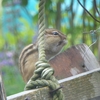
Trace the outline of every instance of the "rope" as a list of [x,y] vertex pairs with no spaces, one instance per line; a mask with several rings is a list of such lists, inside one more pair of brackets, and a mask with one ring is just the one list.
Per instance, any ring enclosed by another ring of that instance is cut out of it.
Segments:
[[39,20],[39,24],[38,22],[39,26],[39,31],[38,42],[39,48],[38,46],[39,56],[39,60],[40,61],[36,62],[36,71],[35,69],[34,74],[26,85],[25,88],[25,90],[29,90],[31,89],[43,87],[47,86],[49,87],[51,91],[55,91],[53,92],[49,92],[52,94],[53,98],[53,100],[62,100],[64,99],[62,91],[60,88],[60,86],[58,82],[54,76],[53,77],[54,71],[54,69],[50,67],[50,65],[46,59],[44,44],[44,36],[45,30],[44,32],[45,28],[45,4],[46,0],[40,0],[39,7],[39,16],[38,14]]

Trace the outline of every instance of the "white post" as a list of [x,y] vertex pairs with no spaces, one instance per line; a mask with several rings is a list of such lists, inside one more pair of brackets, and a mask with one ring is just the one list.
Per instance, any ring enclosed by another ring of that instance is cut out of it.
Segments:
[[1,72],[0,75],[0,100],[8,100],[6,98],[6,94],[5,93],[3,84]]

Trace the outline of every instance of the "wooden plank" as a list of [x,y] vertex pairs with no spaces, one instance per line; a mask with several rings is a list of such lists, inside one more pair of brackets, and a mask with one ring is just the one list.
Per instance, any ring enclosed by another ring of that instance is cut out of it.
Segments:
[[65,95],[66,97],[65,98],[69,100],[87,100],[98,97],[99,95],[100,97],[100,68],[97,69],[83,73],[72,77],[67,78],[63,80],[60,80],[60,81],[64,87],[64,93],[67,95]]
[[[100,100],[100,99],[97,98],[100,98],[100,68],[92,70],[91,71],[85,72],[81,74],[76,75],[71,77],[60,80],[59,79],[59,83],[63,86],[63,92],[65,96],[65,100]],[[27,91],[16,94],[12,96],[7,97],[7,100],[52,100],[52,98],[51,98],[49,93],[49,89],[45,87],[46,88],[34,89],[36,90]]]
[[[52,100],[51,96],[50,98],[49,89],[46,87],[38,89],[37,89],[26,91],[13,95],[7,97],[7,100],[48,100]],[[47,99],[47,98],[48,98],[49,99]]]
[[[69,48],[64,52],[58,55],[50,61],[50,63],[55,70],[55,76],[59,79],[64,78],[66,79],[59,80],[59,82],[64,88],[63,87],[63,92],[65,96],[65,100],[95,100],[95,99],[100,97],[100,68],[99,64],[96,59],[95,57],[89,48],[84,44],[80,44],[82,45],[73,46],[70,48]],[[26,91],[16,94],[12,96],[7,97],[7,100],[52,100],[51,96],[50,98],[49,89],[47,88],[42,88],[40,89],[33,90],[29,91]],[[66,77],[68,78],[65,78]]]
[[80,45],[73,46],[69,48],[65,51],[62,53],[58,55],[54,58],[50,60],[50,63],[52,67],[53,67],[55,71],[55,75],[57,79],[61,79],[76,75],[87,71],[92,70],[96,68],[99,68],[99,64],[96,59],[96,58],[91,51],[87,45],[83,44],[78,44]]
[[84,60],[84,65],[83,65],[86,70],[89,71],[87,70],[92,70],[100,67],[100,66],[96,58],[92,52],[86,44],[83,44],[75,46],[76,48],[77,49],[78,49],[81,55]]
[[6,100],[6,95],[4,89],[2,78],[1,71],[0,72],[0,100]]

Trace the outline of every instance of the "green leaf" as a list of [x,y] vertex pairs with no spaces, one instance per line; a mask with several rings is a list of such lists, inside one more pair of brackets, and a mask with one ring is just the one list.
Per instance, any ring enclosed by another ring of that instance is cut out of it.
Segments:
[[2,6],[4,6],[9,2],[7,1],[12,2],[12,0],[2,0]]
[[0,34],[0,49],[3,49],[5,42],[3,38],[2,34]]
[[16,43],[16,36],[12,35],[14,34],[8,33],[6,35],[6,39],[9,44],[11,45],[15,45]]
[[28,0],[22,0],[22,1],[21,5],[24,6],[26,6],[28,4]]

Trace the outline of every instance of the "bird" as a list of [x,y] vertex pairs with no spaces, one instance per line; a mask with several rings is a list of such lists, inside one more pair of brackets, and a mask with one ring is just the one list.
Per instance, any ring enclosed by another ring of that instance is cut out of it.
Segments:
[[[19,59],[19,64],[20,68],[19,68],[22,75],[24,81],[26,82],[30,81],[29,80],[32,76],[35,69],[35,64],[38,60],[38,55],[39,57],[38,50],[38,39],[33,45],[33,43],[28,45],[24,48],[20,54]],[[43,31],[45,32],[44,35],[44,46],[45,50],[46,58],[48,61],[54,57],[58,54],[59,54],[61,50],[67,43],[67,39],[66,35],[63,34],[63,33],[56,29],[50,28],[46,29]]]

